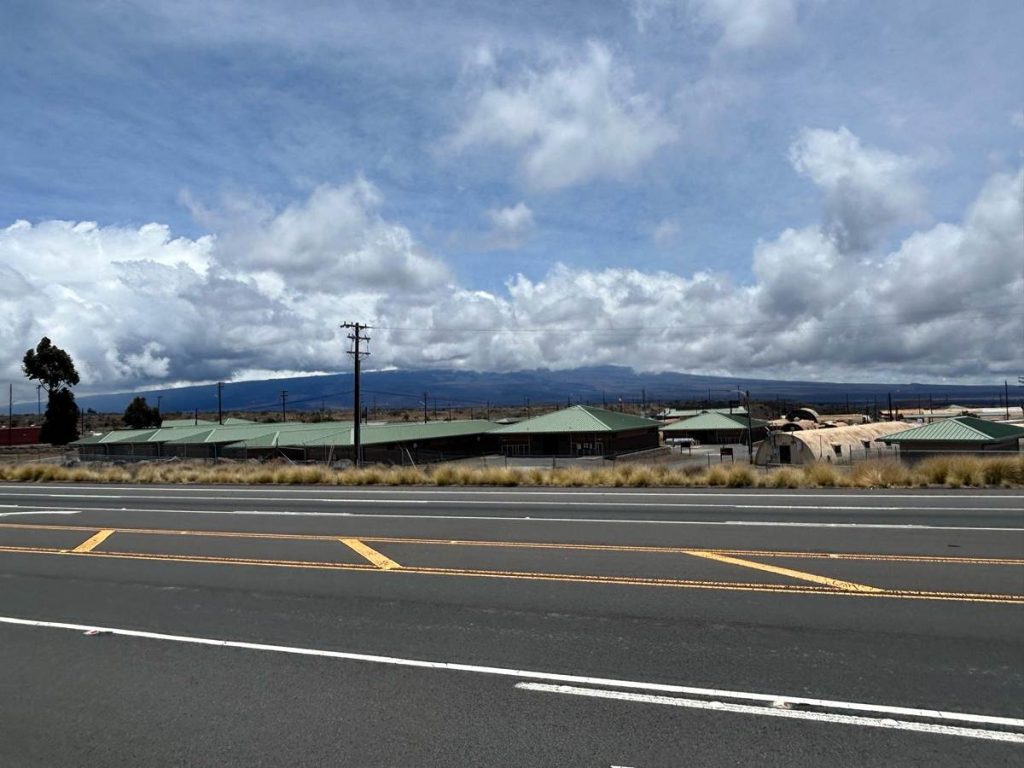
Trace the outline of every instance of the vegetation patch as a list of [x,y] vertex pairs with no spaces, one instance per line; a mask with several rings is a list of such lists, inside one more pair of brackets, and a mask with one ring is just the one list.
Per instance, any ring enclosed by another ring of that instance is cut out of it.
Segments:
[[910,467],[894,459],[867,460],[845,468],[822,462],[800,468],[785,467],[764,471],[745,464],[719,465],[705,469],[674,469],[661,465],[625,464],[612,468],[475,468],[446,464],[428,468],[370,466],[363,468],[333,469],[322,465],[157,463],[142,463],[124,466],[61,466],[50,463],[0,464],[0,482],[71,482],[165,484],[262,484],[285,485],[382,486],[613,487],[670,487],[799,488],[845,487],[872,488],[921,487],[1024,487],[1024,455],[988,457],[950,455],[930,458]]

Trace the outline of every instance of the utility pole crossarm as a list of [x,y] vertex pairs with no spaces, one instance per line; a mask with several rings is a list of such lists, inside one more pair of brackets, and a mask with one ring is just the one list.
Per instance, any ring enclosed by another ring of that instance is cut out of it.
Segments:
[[347,337],[352,343],[352,348],[346,353],[353,357],[354,363],[354,379],[353,396],[354,402],[354,429],[353,433],[354,451],[354,462],[357,467],[362,465],[362,450],[360,426],[362,417],[360,399],[360,382],[361,358],[370,354],[368,349],[361,349],[362,342],[370,342],[370,337],[363,335],[369,326],[356,322],[345,322],[339,327],[351,331]]

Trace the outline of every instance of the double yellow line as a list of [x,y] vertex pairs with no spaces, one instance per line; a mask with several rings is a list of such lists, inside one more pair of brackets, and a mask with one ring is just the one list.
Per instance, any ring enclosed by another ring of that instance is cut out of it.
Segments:
[[[763,592],[877,597],[1024,604],[1024,595],[888,589],[852,582],[742,558],[735,555],[762,557],[804,557],[937,563],[1024,565],[1024,559],[962,558],[844,553],[792,552],[589,544],[564,544],[544,542],[513,542],[384,537],[342,537],[322,535],[128,528],[106,528],[98,531],[74,548],[0,546],[0,552],[84,556],[120,559],[374,572],[385,571],[415,574],[550,581],[573,583]],[[773,574],[808,583],[798,585],[619,576],[481,569],[404,566],[371,546],[366,542],[477,547],[534,548],[615,552],[680,554]],[[127,552],[97,549],[116,533],[309,541],[338,541],[366,560],[367,564],[276,559]],[[49,531],[97,531],[95,527],[11,523],[0,524],[0,528]]]

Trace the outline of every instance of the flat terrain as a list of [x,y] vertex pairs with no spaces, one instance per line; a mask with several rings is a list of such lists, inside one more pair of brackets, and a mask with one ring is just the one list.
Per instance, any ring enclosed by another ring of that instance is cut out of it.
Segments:
[[1024,757],[1024,494],[1007,491],[884,491],[548,490],[0,485],[0,763],[5,766],[102,765],[604,766],[763,765],[1020,765]]

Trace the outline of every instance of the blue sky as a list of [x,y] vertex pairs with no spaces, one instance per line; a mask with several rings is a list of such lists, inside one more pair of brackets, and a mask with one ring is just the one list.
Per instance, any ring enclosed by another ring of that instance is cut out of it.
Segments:
[[[837,0],[648,0],[596,3],[129,2],[13,2],[0,9],[0,240],[9,289],[0,299],[16,322],[0,339],[13,361],[44,332],[76,351],[93,389],[338,368],[336,323],[355,312],[386,328],[379,335],[381,364],[499,369],[620,361],[641,368],[779,376],[991,380],[1022,367],[1023,250],[1012,212],[1020,207],[1024,138],[1024,6],[1016,2],[857,2]],[[166,312],[189,314],[176,329],[130,320],[153,303],[159,285]],[[214,345],[203,335],[209,321],[238,330]],[[883,315],[900,338],[880,343],[872,325]],[[934,303],[897,298],[917,282]],[[943,287],[952,282],[976,292],[951,302]],[[124,315],[117,323],[81,319],[103,311]],[[911,284],[883,285],[894,273],[907,275]],[[600,329],[647,328],[640,337]],[[1006,311],[978,316],[979,301]],[[168,294],[166,269],[181,279]]]

